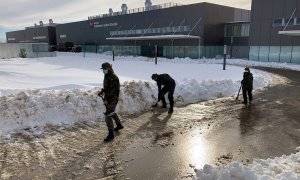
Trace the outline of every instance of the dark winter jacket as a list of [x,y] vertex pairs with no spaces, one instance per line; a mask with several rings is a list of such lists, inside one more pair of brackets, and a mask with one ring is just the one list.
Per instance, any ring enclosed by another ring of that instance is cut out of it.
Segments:
[[104,99],[110,104],[114,103],[113,104],[118,102],[119,95],[120,89],[120,84],[119,79],[116,74],[115,74],[111,71],[109,71],[105,76],[104,78],[103,89],[105,95]]
[[253,88],[253,76],[251,72],[244,72],[243,76],[242,85],[243,85],[243,89],[247,89],[252,90]]
[[175,88],[176,84],[174,79],[172,78],[167,74],[160,74],[160,76],[159,74],[157,78],[158,94],[158,98],[160,99],[162,88],[163,85],[165,87],[163,88],[167,91],[171,90],[169,89],[171,88]]

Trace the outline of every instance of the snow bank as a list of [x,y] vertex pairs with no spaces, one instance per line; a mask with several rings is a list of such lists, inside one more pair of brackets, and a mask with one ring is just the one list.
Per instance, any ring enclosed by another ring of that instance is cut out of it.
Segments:
[[[210,165],[205,165],[201,170],[196,170],[196,176],[192,179],[197,180],[235,180],[239,179],[252,180],[266,180],[270,179],[287,180],[300,180],[300,152],[287,156],[285,154],[281,157],[277,157],[273,159],[261,160],[254,160],[252,164],[247,165],[247,166],[237,162],[233,162],[225,166],[218,167],[214,167]],[[298,151],[300,150],[299,146]]]
[[[98,88],[95,88],[91,90],[82,90],[78,89],[68,90],[34,90],[22,91],[18,93],[0,97],[0,114],[1,118],[0,125],[0,130],[3,132],[7,132],[12,130],[16,130],[33,127],[43,127],[48,123],[53,125],[70,124],[82,121],[91,121],[104,117],[103,112],[105,111],[102,100],[97,96]],[[174,96],[176,105],[181,105],[204,100],[215,99],[219,97],[230,96],[236,93],[236,91],[240,84],[239,82],[233,82],[232,80],[212,81],[205,81],[199,82],[192,79],[178,83]],[[152,104],[156,103],[157,89],[156,84],[142,81],[132,81],[130,82],[124,82],[122,85],[117,112],[129,114],[136,113],[143,111],[149,110]],[[258,88],[265,86],[264,81],[265,79],[261,77],[256,83]]]
[[[160,59],[158,65],[154,65],[153,59],[141,57],[118,57],[116,61],[111,62],[111,56],[87,54],[86,59],[79,55],[66,53],[52,58],[26,59],[12,59],[2,62],[0,68],[0,81],[1,85],[0,90],[0,132],[9,132],[9,131],[35,127],[42,127],[49,123],[54,125],[69,124],[81,121],[93,121],[103,117],[104,107],[102,101],[96,94],[100,87],[102,87],[103,74],[99,68],[102,63],[108,61],[112,63],[115,71],[119,77],[122,84],[117,112],[129,114],[149,110],[152,104],[156,103],[157,93],[157,88],[155,82],[150,79],[152,73],[169,73],[176,81],[176,87],[174,95],[175,101],[175,106],[207,100],[215,99],[221,97],[235,95],[239,89],[243,71],[243,67],[227,66],[227,70],[223,72],[221,64],[211,64],[210,61],[197,61],[185,59],[178,59],[174,60]],[[257,70],[253,70],[254,78],[254,85],[255,89],[259,89],[269,85],[272,81],[272,75],[268,73]]]

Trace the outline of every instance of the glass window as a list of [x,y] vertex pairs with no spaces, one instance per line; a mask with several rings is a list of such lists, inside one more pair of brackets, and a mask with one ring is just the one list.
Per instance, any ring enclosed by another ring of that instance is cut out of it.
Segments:
[[248,37],[250,36],[250,24],[248,24],[247,23],[246,28],[245,36]]
[[180,30],[178,31],[183,32],[184,32],[184,27],[182,26],[180,26]]
[[241,27],[241,37],[245,37],[245,29],[246,25],[244,24],[242,24]]
[[241,37],[245,37],[246,25],[247,24],[242,24],[241,35]]
[[288,26],[294,25],[294,18],[291,19],[287,18],[289,19],[284,19],[284,25],[285,27],[288,23]]
[[225,28],[225,37],[229,37],[233,36],[233,26],[231,25],[226,25]]
[[251,60],[258,61],[258,57],[259,47],[257,46],[252,46],[250,47],[249,58]]
[[283,46],[281,47],[280,56],[280,62],[286,62],[290,63],[291,62],[292,52],[292,46]]
[[241,35],[241,25],[235,25],[234,28],[234,37],[240,37]]
[[270,46],[269,59],[270,62],[279,62],[280,48],[279,46]]
[[296,25],[300,25],[300,18],[296,18],[295,23]]
[[259,61],[268,62],[269,58],[269,48],[270,50],[269,46],[261,46],[259,50]]
[[292,63],[298,63],[299,65],[300,61],[300,46],[295,46],[293,47],[292,58]]
[[277,19],[273,20],[273,25],[274,27],[278,26],[282,26],[283,24],[283,19]]
[[168,28],[166,27],[164,27],[163,30],[164,33],[168,32]]
[[189,31],[188,28],[188,26],[184,26],[184,31]]

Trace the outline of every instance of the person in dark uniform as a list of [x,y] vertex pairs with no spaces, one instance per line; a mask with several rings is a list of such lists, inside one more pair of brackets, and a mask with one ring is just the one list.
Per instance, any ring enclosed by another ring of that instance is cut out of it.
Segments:
[[[152,80],[153,80],[157,82],[158,90],[158,99],[157,103],[152,107],[156,107],[158,102],[161,100],[163,104],[162,108],[166,108],[166,101],[164,96],[167,92],[170,105],[170,107],[168,113],[173,113],[174,101],[174,100],[173,96],[176,84],[174,79],[172,78],[167,74],[154,74],[151,76]],[[163,85],[163,89],[162,87]]]
[[[248,103],[248,99],[249,96],[249,101],[250,105],[252,102],[253,96],[252,98],[253,82],[253,74],[251,73],[249,68],[247,67],[246,66],[245,71],[243,75],[243,80],[241,81],[243,93],[243,99],[244,99],[243,103],[246,104]],[[246,96],[248,95],[248,97]]]
[[[106,108],[106,112],[104,113],[105,117],[105,120],[109,131],[108,136],[103,140],[107,142],[110,141],[114,139],[114,131],[118,131],[124,128],[122,125],[120,120],[115,110],[118,102],[120,90],[120,84],[119,79],[112,69],[112,65],[106,62],[102,64],[102,68],[104,75],[103,89],[97,94],[101,97],[104,93],[104,99],[103,97],[104,104]],[[113,120],[111,119],[114,119],[117,126],[118,127],[114,128]]]

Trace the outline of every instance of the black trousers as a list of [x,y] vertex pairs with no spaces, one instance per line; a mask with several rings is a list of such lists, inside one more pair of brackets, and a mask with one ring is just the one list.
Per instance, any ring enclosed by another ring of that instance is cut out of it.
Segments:
[[173,107],[174,105],[174,97],[173,97],[175,89],[176,84],[173,84],[175,85],[165,86],[163,87],[160,93],[160,95],[163,105],[166,105],[166,101],[164,96],[167,92],[168,94],[168,98],[170,103],[170,107]]
[[[252,101],[252,97],[253,99],[252,94],[252,88],[243,87],[243,93],[242,91],[243,95],[243,98],[245,103],[249,102],[248,101],[248,98],[249,96],[249,101]],[[248,97],[246,96],[248,95]]]
[[[107,116],[106,114],[105,119],[106,123],[108,130],[108,131],[112,131],[114,128],[113,120],[114,120],[116,124],[121,123],[120,119],[116,113],[115,114],[111,116]],[[113,104],[109,104],[108,103],[106,112],[114,112],[116,108],[117,104],[115,103]]]

